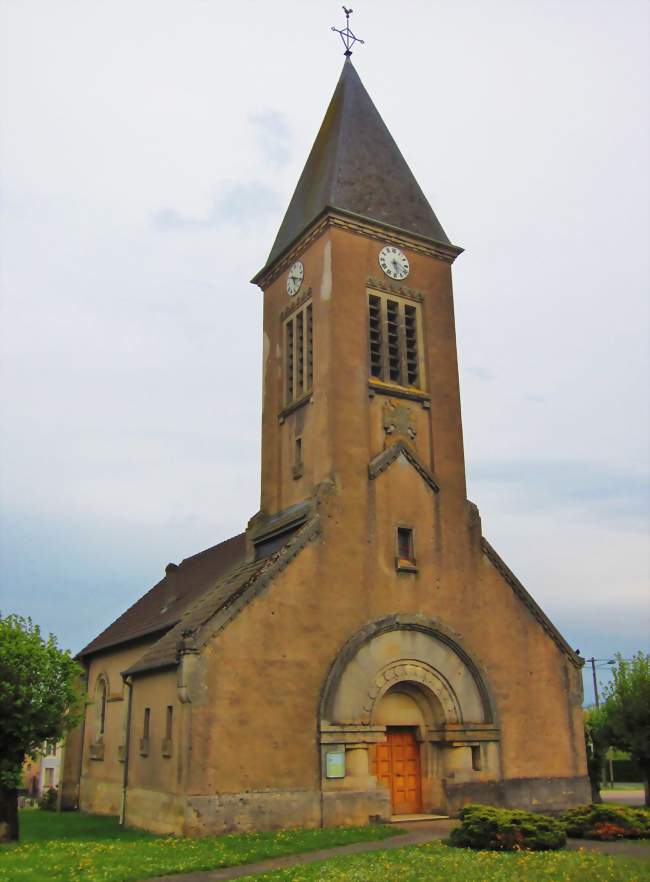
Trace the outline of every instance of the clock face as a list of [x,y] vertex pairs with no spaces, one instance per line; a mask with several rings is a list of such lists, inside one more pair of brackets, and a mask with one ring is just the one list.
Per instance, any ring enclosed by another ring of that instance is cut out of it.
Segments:
[[289,271],[286,284],[287,292],[289,296],[293,296],[297,294],[301,286],[304,276],[304,267],[301,261],[296,261],[292,266]]
[[407,258],[401,250],[393,246],[385,246],[379,253],[379,262],[382,269],[386,275],[393,279],[402,280],[408,276],[410,269],[409,262]]

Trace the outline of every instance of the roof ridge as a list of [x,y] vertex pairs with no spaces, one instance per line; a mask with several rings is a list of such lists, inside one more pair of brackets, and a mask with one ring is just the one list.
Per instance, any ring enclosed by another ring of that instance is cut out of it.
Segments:
[[180,563],[178,565],[179,567],[191,561],[193,561],[209,553],[215,551],[228,543],[245,535],[245,531],[242,532],[228,538],[192,555],[181,559]]
[[[298,529],[287,542],[270,556],[256,560],[246,560],[234,566],[206,591],[194,605],[186,610],[180,620],[124,672],[123,676],[176,665],[184,652],[195,652],[224,627],[252,598],[246,596],[249,588],[257,583],[259,592],[286,566],[319,531],[319,518],[317,514]],[[208,629],[209,624],[223,612],[216,628]],[[201,612],[202,604],[206,609]]]
[[218,579],[245,557],[245,533],[239,533],[184,560],[133,602],[129,607],[78,652],[75,657],[79,658],[137,640],[161,631],[168,631],[179,621],[188,605],[193,605],[205,592],[204,584],[211,584],[214,578]]

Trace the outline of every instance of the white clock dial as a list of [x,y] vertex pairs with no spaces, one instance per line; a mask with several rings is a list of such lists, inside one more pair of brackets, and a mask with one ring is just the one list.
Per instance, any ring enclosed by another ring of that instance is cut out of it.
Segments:
[[382,269],[386,275],[393,279],[402,280],[408,276],[410,269],[409,261],[401,250],[393,246],[385,246],[379,253],[379,262]]
[[301,261],[296,261],[289,270],[286,285],[287,292],[289,296],[293,296],[297,294],[301,286],[304,276],[304,267]]

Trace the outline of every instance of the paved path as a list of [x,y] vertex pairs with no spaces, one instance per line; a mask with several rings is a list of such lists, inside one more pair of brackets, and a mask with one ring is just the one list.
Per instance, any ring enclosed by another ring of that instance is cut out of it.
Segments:
[[640,807],[644,805],[645,795],[644,790],[622,790],[610,789],[603,787],[600,792],[604,802],[612,802],[623,805],[635,807]]
[[[148,880],[146,882],[224,882],[258,874],[328,859],[334,857],[420,845],[434,840],[447,838],[453,828],[458,825],[458,820],[440,820],[403,823],[399,826],[409,832],[387,839],[365,842],[265,860],[257,863],[206,871],[169,875]],[[631,841],[602,842],[574,839],[568,839],[567,848],[573,850],[585,849],[615,856],[637,858],[650,860],[650,846]]]
[[320,861],[335,857],[423,844],[434,839],[446,838],[458,821],[441,820],[437,821],[416,822],[400,825],[402,829],[408,829],[408,833],[385,839],[358,843],[299,854],[269,859],[258,863],[207,871],[184,873],[157,877],[146,882],[222,882],[293,866]]

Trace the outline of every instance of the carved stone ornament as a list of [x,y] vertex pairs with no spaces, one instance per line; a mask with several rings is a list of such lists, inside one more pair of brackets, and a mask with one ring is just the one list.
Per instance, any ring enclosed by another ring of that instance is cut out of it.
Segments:
[[390,440],[393,444],[397,437],[401,437],[412,443],[415,439],[417,431],[411,408],[404,405],[398,405],[391,402],[385,402],[383,409],[383,427],[387,436],[395,436]]

